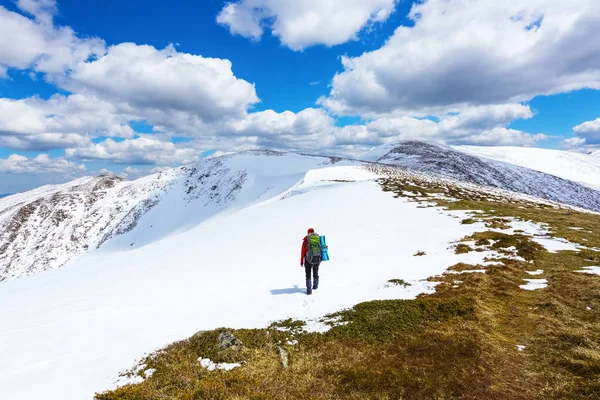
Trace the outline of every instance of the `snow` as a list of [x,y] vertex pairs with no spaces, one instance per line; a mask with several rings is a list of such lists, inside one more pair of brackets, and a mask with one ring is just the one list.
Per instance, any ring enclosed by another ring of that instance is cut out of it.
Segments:
[[[11,321],[0,326],[0,398],[14,400],[42,398],[54,393],[63,400],[92,399],[93,393],[115,388],[117,376],[146,354],[197,332],[224,326],[235,328],[267,327],[272,321],[290,318],[304,319],[315,329],[325,329],[314,322],[325,315],[365,301],[380,299],[411,299],[422,293],[433,293],[436,284],[425,280],[460,262],[478,265],[493,252],[455,254],[451,244],[476,231],[477,227],[459,224],[468,212],[448,212],[435,208],[419,208],[419,204],[386,193],[373,180],[378,177],[350,164],[333,166],[322,158],[244,154],[217,159],[227,171],[222,176],[217,196],[223,202],[213,203],[199,187],[195,192],[200,198],[181,204],[187,177],[203,173],[190,171],[175,180],[171,190],[161,194],[162,201],[142,215],[130,231],[112,238],[99,248],[69,262],[66,266],[0,283],[0,321]],[[327,236],[332,260],[322,264],[320,287],[309,297],[303,294],[304,271],[299,268],[299,247],[308,226]],[[228,198],[230,188],[241,170],[245,177],[242,187]],[[389,279],[404,279],[412,286],[384,288]],[[256,254],[256,239],[265,239],[266,252]],[[357,251],[356,239],[359,235],[365,242],[362,247],[374,251]],[[412,257],[417,249],[426,251],[427,257]]]
[[201,366],[209,371],[222,370],[226,371],[230,371],[235,368],[239,367],[242,365],[239,363],[223,363],[217,364],[213,362],[209,359],[207,358],[205,359],[201,357],[198,360]]
[[[227,209],[233,211],[273,197],[286,191],[304,177],[307,171],[330,166],[333,161],[325,157],[312,157],[288,153],[246,152],[203,161],[195,165],[171,169],[133,181],[127,182],[113,176],[85,177],[63,185],[46,186],[0,200],[0,248],[8,247],[0,255],[0,281],[60,267],[98,247],[116,247],[121,249],[144,246],[171,234],[191,229],[212,216]],[[342,161],[337,164],[342,168],[335,173],[341,179],[346,179],[342,166],[358,164],[351,161]],[[364,179],[368,172],[362,170],[353,172],[356,179]],[[136,227],[135,237],[123,234]]]
[[145,371],[144,370],[144,375],[146,379],[150,378],[156,371],[157,370],[152,368]]
[[506,147],[492,146],[488,147],[466,146],[455,146],[454,149],[477,156],[482,156],[491,159],[504,162],[539,171],[573,181],[582,183],[594,188],[600,189],[600,157],[587,154],[557,150],[537,148],[513,147]]
[[579,251],[580,246],[570,242],[568,240],[560,238],[544,237],[533,237],[532,240],[543,246],[547,251],[551,253],[555,253],[559,251]]
[[579,270],[575,272],[577,272],[591,274],[596,275],[600,275],[600,266],[592,266],[588,267],[583,267],[583,270]]
[[524,345],[516,345],[517,348],[519,352],[521,352],[527,347]]
[[544,270],[543,270],[537,269],[539,270],[531,271],[526,271],[527,274],[532,275],[534,276],[543,274],[544,272]]
[[450,274],[454,274],[473,273],[486,273],[486,270],[484,269],[476,269],[472,270],[464,270],[458,271],[452,270],[446,271],[446,273]]
[[[0,320],[10,322],[0,325],[0,399],[18,400],[54,397],[66,400],[91,400],[93,394],[129,382],[140,382],[142,376],[118,377],[148,353],[201,331],[224,326],[235,328],[261,328],[274,321],[291,318],[306,320],[305,330],[323,332],[332,326],[321,317],[364,301],[383,299],[411,299],[422,293],[433,293],[438,283],[425,281],[429,277],[442,275],[452,264],[492,265],[498,261],[484,261],[501,255],[492,250],[455,255],[453,244],[482,229],[483,224],[461,225],[461,221],[474,213],[430,207],[384,192],[374,180],[380,176],[361,167],[359,162],[272,152],[249,152],[210,159],[196,165],[169,170],[128,183],[110,178],[85,178],[63,185],[46,187],[0,200],[0,227],[7,227],[23,207],[31,205],[32,215],[16,231],[18,240],[7,241],[10,235],[0,236],[0,244],[9,243],[8,251],[0,257],[0,290]],[[303,269],[298,268],[300,241],[309,226],[327,236],[332,260],[322,264],[320,287],[309,297],[304,294]],[[536,236],[549,250],[571,245],[548,237],[547,227],[513,219],[509,233],[519,229]],[[43,211],[55,206],[69,215],[55,225]],[[546,280],[531,280],[523,289],[546,287]],[[385,285],[389,279],[404,279],[411,286]],[[361,247],[372,251],[357,251],[356,237],[367,241]],[[257,255],[256,242],[260,238],[266,250]],[[200,359],[209,368],[220,369],[211,360]],[[33,233],[40,249],[26,239]],[[428,255],[414,258],[415,251],[423,251]],[[460,272],[486,272],[483,268]]]
[[525,279],[523,280],[529,283],[520,286],[521,289],[533,291],[534,290],[542,289],[546,287],[547,287],[547,280],[545,279]]

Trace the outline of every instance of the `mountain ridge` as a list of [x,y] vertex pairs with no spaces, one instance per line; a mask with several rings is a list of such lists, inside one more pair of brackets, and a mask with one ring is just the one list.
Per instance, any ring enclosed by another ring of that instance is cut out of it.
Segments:
[[406,141],[380,147],[363,157],[366,161],[263,150],[254,150],[207,159],[195,164],[169,169],[132,181],[127,181],[112,175],[85,177],[60,185],[49,185],[0,199],[0,281],[60,267],[90,251],[101,248],[133,248],[147,245],[171,234],[187,230],[225,210],[242,208],[289,191],[304,180],[308,171],[335,165],[386,165],[437,179],[450,179],[462,184],[483,185],[600,212],[600,193],[583,185],[540,172],[463,153],[450,147],[418,141]]

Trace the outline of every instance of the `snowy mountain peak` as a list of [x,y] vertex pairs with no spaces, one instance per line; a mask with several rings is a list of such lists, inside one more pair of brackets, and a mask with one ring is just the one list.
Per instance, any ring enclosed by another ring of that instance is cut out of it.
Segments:
[[[462,182],[467,182],[504,189],[574,206],[596,211],[600,211],[600,191],[575,182],[542,172],[472,154],[461,147],[455,148],[422,141],[406,141],[390,145],[385,145],[370,152],[366,156],[374,161],[397,166],[415,172],[447,178]],[[594,170],[583,169],[580,176]]]
[[17,194],[0,200],[0,281],[59,267],[90,250],[101,248],[137,248],[191,228],[227,209],[238,209],[283,193],[302,180],[307,171],[334,164],[334,159],[268,151],[250,151],[204,160],[196,164],[167,170],[133,181],[124,181],[118,177],[106,175],[82,178],[63,185],[45,186],[26,193]]
[[[48,186],[0,199],[0,281],[59,267],[90,251],[133,250],[190,230],[223,212],[233,212],[266,202],[301,194],[308,182],[321,185],[317,180],[323,179],[324,186],[343,179],[346,173],[331,166],[357,166],[365,163],[336,158],[270,151],[247,151],[203,160],[196,164],[170,169],[133,181],[126,181],[114,176],[85,177],[63,185]],[[456,182],[489,186],[600,212],[600,192],[577,183],[540,172],[474,155],[449,147],[421,141],[405,141],[375,149],[363,158],[370,161],[394,166],[403,170],[428,176],[450,179]]]

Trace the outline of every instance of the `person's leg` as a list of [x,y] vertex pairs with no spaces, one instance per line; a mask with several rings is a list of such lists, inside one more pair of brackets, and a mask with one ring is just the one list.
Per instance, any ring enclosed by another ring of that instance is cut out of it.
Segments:
[[313,277],[314,281],[312,289],[318,289],[319,283],[319,264],[317,264],[313,266]]
[[305,272],[306,282],[307,294],[311,294],[312,292],[311,273],[312,269],[312,265],[306,262],[305,261],[304,267],[305,265]]

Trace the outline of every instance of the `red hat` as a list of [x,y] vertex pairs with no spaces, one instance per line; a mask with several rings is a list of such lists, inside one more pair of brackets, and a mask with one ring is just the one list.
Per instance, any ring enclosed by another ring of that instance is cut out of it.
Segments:
[[310,233],[314,233],[315,232],[313,228],[309,228],[307,233],[310,234]]

